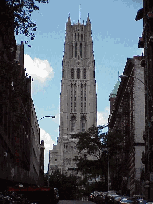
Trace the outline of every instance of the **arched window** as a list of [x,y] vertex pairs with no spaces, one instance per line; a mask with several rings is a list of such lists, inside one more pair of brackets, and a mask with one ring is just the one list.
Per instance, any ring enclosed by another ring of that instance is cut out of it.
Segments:
[[86,68],[84,68],[83,73],[83,78],[86,79]]
[[77,77],[79,80],[80,76],[80,68],[77,68]]
[[74,69],[72,67],[71,72],[71,79],[74,79]]
[[77,43],[75,43],[75,57],[77,57]]
[[83,116],[81,119],[81,131],[84,132],[86,128],[86,118]]
[[83,41],[83,34],[81,34],[81,41]]
[[82,43],[80,43],[80,55],[82,59]]
[[75,116],[72,116],[71,119],[71,131],[72,133],[75,129],[75,124],[76,120]]

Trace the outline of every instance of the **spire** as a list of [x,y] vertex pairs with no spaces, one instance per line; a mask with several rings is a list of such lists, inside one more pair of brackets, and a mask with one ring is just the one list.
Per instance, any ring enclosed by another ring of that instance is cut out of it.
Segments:
[[81,24],[81,3],[79,6],[79,21]]
[[88,12],[87,23],[90,23],[89,14]]
[[69,22],[71,23],[70,17],[70,13],[69,12],[68,21]]

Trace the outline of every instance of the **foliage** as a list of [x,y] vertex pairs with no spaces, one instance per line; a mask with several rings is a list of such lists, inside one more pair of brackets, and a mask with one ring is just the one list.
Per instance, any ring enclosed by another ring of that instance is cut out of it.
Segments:
[[36,24],[32,21],[31,16],[32,12],[36,10],[39,10],[39,8],[36,4],[36,2],[43,3],[48,3],[48,0],[1,0],[1,10],[3,6],[6,2],[7,6],[6,5],[5,10],[7,7],[7,12],[5,12],[5,18],[9,18],[10,13],[14,13],[14,30],[17,36],[19,33],[31,38],[31,40],[33,40],[35,36],[34,33],[35,30],[36,32]]
[[50,174],[49,181],[49,186],[52,187],[56,187],[59,191],[60,200],[61,199],[65,199],[67,200],[72,199],[76,199],[76,195],[78,194],[78,186],[77,177],[72,175],[69,176],[62,174],[57,170],[51,175]]
[[93,126],[90,128],[85,132],[81,132],[72,136],[72,138],[78,139],[77,140],[77,148],[79,151],[79,155],[77,159],[74,160],[76,160],[79,171],[81,171],[86,179],[92,178],[96,179],[99,175],[105,177],[105,185],[107,185],[107,181],[106,183],[108,172],[108,159],[109,157],[110,166],[110,170],[112,170],[118,176],[116,171],[120,168],[119,164],[118,163],[117,157],[123,150],[123,142],[124,138],[122,134],[118,131],[114,132],[103,133],[102,130],[103,130],[103,126],[99,126],[97,127]]

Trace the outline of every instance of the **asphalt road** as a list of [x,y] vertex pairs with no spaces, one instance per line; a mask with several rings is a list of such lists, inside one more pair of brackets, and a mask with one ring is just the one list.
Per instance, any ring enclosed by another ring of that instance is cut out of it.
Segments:
[[70,200],[60,200],[58,204],[96,204],[94,202],[88,201],[84,201]]

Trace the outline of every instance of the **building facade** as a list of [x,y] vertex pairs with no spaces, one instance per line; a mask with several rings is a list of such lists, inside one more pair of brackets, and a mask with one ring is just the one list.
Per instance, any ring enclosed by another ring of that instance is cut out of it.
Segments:
[[127,193],[131,196],[135,194],[144,194],[143,182],[141,178],[144,171],[144,165],[141,160],[141,155],[145,148],[143,137],[143,135],[145,128],[145,98],[144,75],[144,71],[141,65],[142,56],[136,56],[132,58],[128,58],[126,65],[124,70],[122,79],[118,89],[109,120],[109,131],[114,132],[118,131],[123,135],[122,148],[122,154],[118,155],[117,156],[118,175],[122,176],[121,177],[121,181],[120,188],[123,194]]
[[[39,174],[40,162],[36,162],[31,156],[32,152],[32,148],[37,150],[36,155],[36,160],[40,158],[39,152],[35,145],[40,146],[40,136],[38,122],[36,119],[36,114],[34,111],[32,114],[33,106],[31,95],[31,77],[25,73],[24,62],[24,48],[23,41],[20,45],[16,45],[14,34],[14,19],[13,12],[10,7],[6,5],[6,1],[3,1],[3,4],[0,5],[0,17],[1,15],[0,22],[0,68],[0,113],[0,191],[6,190],[8,186],[13,186],[20,183],[24,185],[40,185],[40,179],[38,174],[33,175],[32,168],[34,167]],[[33,136],[32,132],[33,129],[37,130]],[[36,143],[33,141],[36,139]]]
[[144,67],[145,81],[145,104],[146,108],[145,117],[146,118],[145,125],[145,132],[144,136],[145,144],[145,151],[142,158],[143,162],[145,165],[145,185],[144,185],[146,190],[145,194],[147,199],[153,199],[153,105],[152,107],[153,99],[153,48],[153,1],[151,0],[143,0],[143,8],[139,9],[137,13],[135,20],[138,20],[143,19],[143,31],[142,35],[139,39],[138,47],[140,48],[144,48],[144,59],[142,62],[142,66]]
[[61,83],[60,106],[60,133],[57,145],[53,145],[53,150],[50,151],[50,169],[53,169],[57,167],[61,170],[62,173],[71,172],[75,171],[76,165],[73,159],[78,156],[78,152],[76,148],[76,140],[71,138],[71,135],[80,132],[84,132],[93,125],[97,126],[97,96],[96,92],[95,69],[95,62],[93,52],[93,45],[92,38],[91,23],[88,15],[86,25],[82,24],[78,21],[78,23],[72,25],[71,21],[69,16],[66,25],[66,34],[64,48],[64,54],[62,64],[62,79]]

